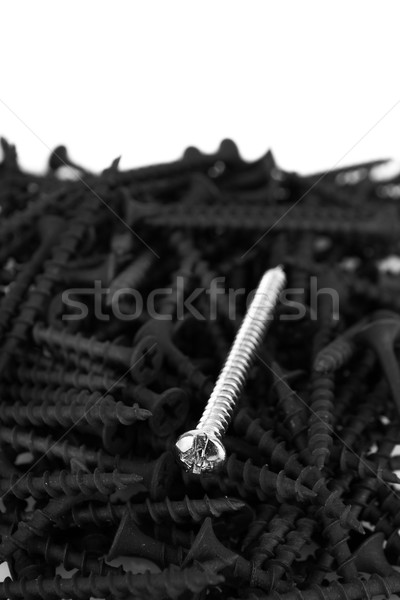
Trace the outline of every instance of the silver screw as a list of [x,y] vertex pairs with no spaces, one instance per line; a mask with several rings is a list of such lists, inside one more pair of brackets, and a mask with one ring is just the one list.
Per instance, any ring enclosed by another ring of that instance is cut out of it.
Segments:
[[226,457],[226,452],[221,440],[229,424],[233,411],[244,386],[256,352],[261,343],[267,329],[280,294],[286,283],[286,277],[282,267],[278,266],[266,272],[263,276],[241,326],[235,338],[234,342],[196,429],[185,432],[177,441],[175,447],[178,459],[186,470],[196,474],[213,471],[222,466]]

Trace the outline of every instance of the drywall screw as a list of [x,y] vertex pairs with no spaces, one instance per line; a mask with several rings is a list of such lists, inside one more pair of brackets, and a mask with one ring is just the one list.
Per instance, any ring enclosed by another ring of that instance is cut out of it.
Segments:
[[[171,237],[171,242],[177,250],[182,261],[189,260],[193,276],[199,280],[202,287],[206,290],[209,288],[213,280],[217,278],[217,274],[211,269],[207,261],[203,258],[202,254],[194,245],[188,236],[185,236],[182,232],[176,231]],[[225,294],[219,294],[216,298],[217,304],[217,309],[229,324],[236,325],[232,317],[228,299]]]
[[[308,438],[308,448],[311,453],[312,463],[320,469],[324,467],[329,458],[332,445],[332,434],[334,391],[334,378],[332,373],[321,373],[313,371],[311,375],[311,386],[309,404],[310,408]],[[333,300],[325,294],[318,294],[318,328],[313,339],[312,350],[313,358],[329,343],[335,323],[333,311],[334,311]],[[319,277],[318,284],[326,288],[337,289],[337,278],[334,271],[328,272]]]
[[93,338],[86,338],[79,334],[70,334],[64,330],[60,331],[52,328],[45,328],[38,323],[33,327],[33,337],[36,343],[58,348],[64,351],[72,351],[78,354],[87,354],[90,358],[100,360],[106,365],[110,364],[129,370],[131,377],[136,381],[147,383],[153,380],[161,367],[162,357],[155,338],[150,336],[145,337],[131,347],[119,346],[109,342],[101,342]]
[[4,375],[4,379],[10,381],[15,380],[22,384],[27,383],[38,384],[46,386],[52,385],[59,387],[71,387],[75,389],[83,388],[92,391],[104,391],[107,393],[109,389],[114,392],[123,389],[123,384],[122,380],[118,380],[106,371],[101,374],[95,372],[83,373],[78,369],[71,371],[66,371],[64,366],[55,360],[48,361],[45,356],[37,356],[31,361],[32,365],[23,365],[9,368]]
[[339,450],[339,460],[340,470],[342,473],[350,470],[355,472],[360,479],[373,476],[377,477],[380,481],[388,483],[400,483],[400,480],[394,472],[391,469],[383,467],[380,463],[376,464],[370,460],[363,454],[360,456],[351,451],[347,447],[343,446],[341,450]]
[[352,358],[356,350],[356,345],[354,339],[355,336],[362,328],[368,320],[364,319],[337,337],[329,344],[326,347],[319,351],[314,360],[313,367],[315,371],[320,373],[338,370]]
[[254,491],[258,486],[266,496],[275,495],[281,501],[289,498],[294,497],[299,501],[304,501],[309,500],[316,496],[316,493],[306,487],[299,482],[294,480],[287,476],[283,470],[277,474],[269,470],[268,466],[265,465],[260,468],[252,464],[252,460],[240,461],[233,455],[229,455],[224,466],[224,470],[231,482],[243,482],[244,489],[250,491]]
[[61,565],[64,569],[68,570],[77,568],[82,574],[88,573],[93,573],[103,575],[110,573],[117,574],[121,574],[122,570],[108,565],[105,561],[90,557],[85,550],[79,551],[74,550],[73,546],[67,542],[60,544],[55,541],[50,535],[45,538],[34,538],[28,541],[26,548],[29,554],[38,555],[42,556],[46,564]]
[[278,546],[284,542],[288,534],[293,528],[296,521],[301,515],[301,508],[287,504],[282,504],[279,508],[278,512],[267,525],[265,530],[259,538],[257,544],[251,553],[254,564],[258,567],[262,567],[266,560],[270,559],[274,556],[275,550]]
[[53,569],[50,570],[49,567],[42,558],[36,556],[34,557],[28,555],[28,553],[22,550],[19,550],[14,553],[13,557],[9,559],[8,564],[12,578],[15,580],[26,579],[34,579],[46,573],[46,576],[50,577],[55,574]]
[[116,293],[118,293],[122,290],[127,289],[127,290],[138,289],[143,282],[149,271],[155,263],[155,255],[149,251],[145,251],[134,261],[126,267],[117,275],[113,279],[110,284],[106,299],[106,305],[111,306]]
[[241,327],[238,332],[230,352],[205,409],[196,429],[183,434],[176,443],[176,449],[179,460],[186,470],[199,474],[203,472],[212,471],[221,466],[224,462],[226,453],[221,441],[243,387],[252,362],[268,325],[268,321],[272,316],[273,310],[287,280],[281,266],[266,272],[261,281]]
[[[316,371],[330,370],[344,364],[356,350],[356,344],[365,343],[372,347],[376,353],[387,378],[397,410],[400,413],[400,371],[394,351],[394,344],[400,335],[400,320],[397,314],[386,311],[377,311],[368,322],[364,320],[350,330],[340,339],[329,346],[316,358],[315,367]],[[334,362],[329,362],[330,357],[337,358]]]
[[357,569],[354,560],[354,556],[350,551],[348,544],[349,536],[347,531],[343,529],[338,520],[323,516],[322,519],[324,526],[323,535],[327,537],[329,550],[336,560],[338,573],[347,581],[357,578]]
[[278,401],[277,406],[278,410],[282,410],[284,414],[283,424],[288,428],[294,443],[299,451],[303,451],[307,446],[307,420],[306,407],[299,397],[286,380],[286,376],[277,362],[272,361],[271,366],[272,374],[274,381],[273,388],[276,392]]
[[93,474],[88,474],[80,472],[74,473],[63,471],[56,473],[45,472],[41,477],[37,477],[29,473],[23,476],[16,474],[6,479],[0,479],[0,493],[3,495],[11,494],[21,499],[31,496],[35,498],[40,498],[48,496],[53,497],[61,494],[70,495],[78,493],[83,493],[89,495],[98,492],[102,494],[107,495],[118,489],[123,489],[131,484],[140,482],[142,478],[134,474],[117,473],[116,469],[113,473],[105,473],[96,468]]
[[14,598],[66,598],[115,597],[128,595],[138,598],[150,597],[156,599],[160,599],[166,597],[177,600],[186,592],[198,594],[210,586],[216,586],[224,581],[224,577],[217,572],[225,565],[221,562],[218,569],[213,569],[205,563],[183,569],[172,565],[160,573],[147,573],[135,575],[131,573],[83,576],[77,571],[71,578],[62,578],[57,574],[53,579],[38,578],[34,580],[21,580],[15,582],[8,578],[0,584],[0,598],[4,600]]
[[249,525],[241,546],[242,551],[248,548],[258,539],[277,512],[278,508],[277,504],[271,503],[270,504],[262,503],[257,507],[254,519],[252,521]]
[[383,546],[385,539],[383,532],[377,532],[370,536],[359,546],[355,552],[355,563],[358,570],[365,573],[377,574],[383,576],[388,576],[393,574],[396,572],[389,563],[383,551]]
[[[138,475],[132,475],[131,484],[140,482],[140,486],[147,487],[152,499],[159,499],[167,495],[171,489],[175,473],[173,466],[173,459],[170,452],[166,452],[157,459],[151,463],[147,463],[147,473],[140,463],[125,457],[113,456],[100,449],[96,451],[83,446],[75,446],[67,440],[60,442],[54,440],[51,436],[43,437],[36,435],[34,431],[27,432],[16,427],[12,429],[3,426],[0,431],[0,441],[8,443],[15,449],[24,448],[34,453],[39,453],[59,458],[68,466],[71,460],[77,460],[88,468],[95,468],[99,471],[98,476],[94,477],[94,485],[101,485],[102,475],[98,469],[112,471],[117,468],[120,472],[118,476],[124,479],[125,473],[129,477],[137,466],[145,474],[144,478]],[[82,473],[78,473],[78,483]],[[106,476],[111,478],[110,473]]]
[[360,531],[360,525],[350,512],[351,506],[345,506],[335,493],[328,488],[318,468],[311,466],[303,466],[299,461],[297,455],[286,450],[284,443],[279,441],[271,430],[267,430],[262,427],[259,419],[252,420],[243,408],[234,418],[233,425],[240,435],[249,441],[257,445],[257,449],[266,456],[269,464],[275,469],[283,469],[288,476],[295,479],[298,483],[304,485],[315,492],[315,498],[311,499],[312,503],[322,505],[323,512],[332,517],[339,518],[342,525]]
[[75,505],[88,498],[83,494],[77,494],[72,496],[50,499],[46,506],[37,509],[32,513],[29,521],[19,521],[17,527],[14,532],[2,536],[0,546],[0,559],[5,560],[20,549],[25,550],[27,542],[35,536],[42,536],[52,528],[62,523],[61,518]]
[[230,204],[223,210],[221,206],[206,205],[193,207],[189,212],[185,203],[172,206],[153,206],[152,210],[147,207],[138,212],[138,220],[143,222],[150,228],[176,229],[207,230],[219,229],[229,231],[264,231],[273,227],[276,233],[281,232],[298,234],[311,232],[342,238],[356,237],[394,240],[399,234],[399,229],[397,223],[393,221],[393,214],[387,211],[381,214],[379,219],[352,215],[350,209],[336,210],[331,216],[323,210],[319,210],[313,207],[312,213],[309,208],[303,206],[294,210],[287,214],[287,206],[277,208],[273,206],[264,207],[255,206]]
[[[186,385],[197,391],[199,396],[207,395],[211,393],[212,385],[210,378],[203,374],[199,367],[193,363],[193,361],[178,348],[172,340],[173,324],[172,320],[148,320],[140,329],[137,333],[134,339],[135,343],[148,336],[154,336],[157,341],[157,347],[161,349],[164,357],[164,361],[175,370],[178,375],[183,379]],[[162,315],[173,314],[175,303],[172,299],[163,303]],[[172,293],[171,297],[175,296]]]
[[41,218],[38,224],[38,228],[41,238],[41,243],[30,260],[25,263],[22,269],[14,280],[9,291],[0,304],[0,336],[4,333],[10,324],[11,320],[34,278],[41,267],[46,257],[49,253],[53,245],[57,242],[62,229],[64,225],[64,220],[58,216],[46,215]]
[[301,557],[301,551],[304,546],[309,543],[314,532],[317,526],[317,522],[313,519],[305,516],[297,519],[296,528],[289,531],[284,542],[278,545],[275,551],[275,557],[268,561],[268,569],[267,571],[270,583],[270,590],[275,587],[285,573],[289,573],[293,562]]
[[82,204],[74,217],[69,222],[69,226],[66,231],[60,238],[59,244],[53,247],[51,258],[45,264],[43,272],[36,277],[34,287],[29,291],[27,300],[21,305],[19,313],[15,318],[11,329],[8,333],[0,350],[0,372],[4,373],[11,359],[20,346],[24,343],[29,332],[35,321],[44,313],[44,301],[51,295],[63,269],[69,258],[73,254],[84,235],[89,225],[94,212],[98,206],[98,199],[90,195]]
[[265,600],[321,600],[322,597],[325,600],[337,600],[341,598],[344,600],[361,600],[366,598],[371,599],[378,596],[382,596],[388,599],[394,595],[398,594],[400,590],[400,576],[396,574],[384,577],[374,574],[368,580],[357,578],[351,582],[343,584],[337,581],[335,581],[326,586],[315,586],[302,590],[296,588],[292,591],[284,593],[273,592],[265,596]]
[[258,568],[251,562],[245,559],[233,551],[224,546],[216,536],[213,529],[212,523],[210,518],[206,518],[199,531],[183,563],[184,567],[192,561],[209,561],[217,568],[221,561],[225,562],[229,566],[230,574],[235,578],[239,578],[249,582],[256,587],[260,587],[263,590],[269,590],[269,579],[267,573]]
[[[21,210],[15,211],[7,218],[3,220],[0,225],[0,238],[6,249],[12,239],[18,240],[18,245],[20,245],[21,241],[25,242],[25,233],[32,228],[32,224],[52,206],[57,204],[65,192],[65,188],[61,188],[51,193],[43,193],[33,201],[29,202],[28,205]],[[13,255],[11,250],[4,255],[3,260]]]
[[198,481],[202,487],[206,490],[213,485],[218,488],[221,492],[230,494],[234,493],[238,493],[244,498],[256,494],[260,500],[270,499],[276,497],[280,502],[290,498],[295,498],[299,501],[308,501],[315,497],[316,493],[306,487],[298,482],[285,475],[283,470],[277,474],[269,470],[268,466],[258,467],[249,460],[245,462],[238,460],[234,455],[230,455],[226,461],[222,476],[213,476],[206,472],[201,474]]
[[332,420],[334,397],[334,380],[331,373],[322,373],[314,372],[311,378],[310,411],[308,437],[308,449],[311,453],[312,460],[312,464],[321,469],[325,466],[330,454],[332,445]]
[[179,524],[192,523],[200,523],[208,516],[216,518],[227,512],[239,511],[246,506],[244,502],[235,498],[209,498],[205,496],[201,499],[192,499],[185,495],[184,500],[170,500],[167,496],[163,501],[154,502],[147,499],[142,503],[135,504],[131,502],[122,505],[109,503],[105,504],[97,504],[91,503],[78,507],[73,507],[69,515],[65,518],[66,522],[78,527],[84,527],[92,525],[99,527],[110,525],[118,525],[126,511],[134,518],[140,520],[149,520],[158,524],[173,522]]
[[[31,425],[35,427],[47,426],[56,427],[60,425],[65,428],[78,424],[87,424],[95,429],[102,423],[106,425],[119,423],[128,427],[138,421],[143,421],[151,417],[151,412],[136,405],[128,406],[121,401],[116,402],[111,395],[102,395],[98,392],[90,392],[82,390],[47,387],[24,385],[14,385],[3,390],[2,398],[12,399],[14,403],[0,402],[0,422],[4,424],[16,424],[20,426]],[[0,385],[0,390],[6,387]],[[21,399],[23,403],[14,400]]]

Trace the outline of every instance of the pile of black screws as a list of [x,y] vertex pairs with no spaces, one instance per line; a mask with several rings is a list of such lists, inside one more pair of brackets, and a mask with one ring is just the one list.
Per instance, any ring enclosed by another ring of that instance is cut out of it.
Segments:
[[[395,471],[400,468],[400,356],[400,174],[385,176],[385,160],[305,176],[280,169],[270,151],[254,162],[243,161],[234,142],[225,139],[215,154],[205,154],[191,146],[177,162],[123,171],[117,159],[99,176],[72,162],[63,146],[52,153],[46,175],[33,175],[20,169],[15,148],[3,139],[0,169],[0,536],[0,560],[7,563],[12,577],[0,583],[0,599],[178,598],[308,600],[359,600],[400,595],[400,492]],[[202,448],[202,464],[177,460],[177,442],[211,415],[207,403],[262,277],[269,270],[281,277],[267,331],[258,331],[261,344],[245,338],[243,353],[235,357],[246,367],[228,416],[218,404],[214,429],[225,454],[217,469],[206,469],[212,451]]]

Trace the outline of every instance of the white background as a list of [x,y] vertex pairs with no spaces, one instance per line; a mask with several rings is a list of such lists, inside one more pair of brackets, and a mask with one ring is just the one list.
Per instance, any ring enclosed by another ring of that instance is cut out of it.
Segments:
[[187,145],[196,145],[205,151],[214,151],[222,137],[233,137],[245,158],[254,160],[271,147],[281,167],[306,172],[379,157],[400,158],[399,2],[364,2],[295,2],[205,0],[201,2],[179,1],[71,1],[64,3],[47,1],[3,3],[0,18],[0,133],[17,145],[21,166],[34,171],[44,170],[50,149],[63,142],[74,160],[98,171],[122,154],[122,168],[178,158]]

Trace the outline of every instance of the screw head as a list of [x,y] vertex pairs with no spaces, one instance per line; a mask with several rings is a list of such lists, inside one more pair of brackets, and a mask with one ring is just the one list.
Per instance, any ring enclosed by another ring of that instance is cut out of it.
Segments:
[[202,473],[214,472],[222,467],[226,459],[226,451],[223,445],[219,439],[211,434],[200,430],[191,430],[184,433],[177,441],[175,445],[175,449],[178,460],[186,471],[198,475]]

